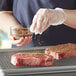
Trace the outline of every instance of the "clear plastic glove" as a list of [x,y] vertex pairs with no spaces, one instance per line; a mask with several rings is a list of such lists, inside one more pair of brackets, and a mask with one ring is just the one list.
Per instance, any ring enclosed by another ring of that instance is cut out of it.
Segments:
[[[11,42],[13,44],[17,46],[21,46],[29,44],[32,40],[31,33],[28,33],[27,29],[23,28],[21,30],[21,26],[20,29],[18,26],[17,30],[13,31],[11,28],[11,30],[13,33],[10,32],[10,35],[8,35],[9,39]],[[22,32],[22,30],[23,30],[23,31]],[[25,31],[24,32],[24,30],[25,30]],[[26,33],[26,31],[27,31],[27,32]],[[26,36],[25,37],[25,35],[26,35]],[[28,36],[27,37],[27,35],[28,35]]]
[[35,16],[34,16],[31,27],[30,26],[30,31],[36,34],[41,34],[51,25],[55,26],[58,25],[63,24],[66,19],[67,16],[66,15],[64,11],[62,10],[64,9],[58,8],[54,9],[39,9]]

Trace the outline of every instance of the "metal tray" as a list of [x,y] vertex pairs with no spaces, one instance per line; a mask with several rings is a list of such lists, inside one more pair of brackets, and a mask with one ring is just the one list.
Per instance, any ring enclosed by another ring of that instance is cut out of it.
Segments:
[[9,76],[14,75],[12,76],[22,75],[20,76],[24,75],[28,75],[37,74],[35,75],[40,74],[42,74],[51,73],[49,74],[54,73],[71,72],[76,72],[76,57],[67,58],[59,60],[55,60],[54,63],[54,65],[53,66],[45,67],[41,67],[37,66],[39,67],[34,67],[20,66],[13,66],[10,62],[11,55],[12,55],[18,52],[31,51],[35,51],[39,50],[43,52],[46,47],[34,47],[30,48],[21,49],[23,48],[21,48],[17,49],[19,48],[15,49],[16,48],[12,49],[1,49],[0,52],[0,76],[5,76],[5,75]]

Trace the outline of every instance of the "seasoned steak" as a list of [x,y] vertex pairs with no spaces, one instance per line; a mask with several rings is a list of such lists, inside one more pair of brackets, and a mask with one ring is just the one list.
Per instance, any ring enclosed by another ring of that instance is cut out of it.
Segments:
[[54,46],[52,46],[48,48],[45,49],[45,54],[53,56],[54,59],[61,59],[69,57],[75,57],[76,55],[76,44],[68,43],[66,44],[62,44]]
[[24,65],[29,66],[48,66],[53,65],[53,57],[51,56],[46,55],[42,53],[31,53],[27,52],[23,52],[21,53],[17,53],[11,56],[11,63],[16,66],[20,66]]
[[29,29],[22,27],[11,27],[11,33],[13,36],[14,37],[16,38],[14,39],[20,39],[18,38],[22,37],[32,36],[32,34]]

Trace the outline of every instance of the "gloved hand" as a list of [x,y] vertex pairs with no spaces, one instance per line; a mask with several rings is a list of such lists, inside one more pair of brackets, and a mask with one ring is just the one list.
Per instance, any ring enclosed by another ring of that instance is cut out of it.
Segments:
[[17,27],[13,29],[11,29],[9,30],[13,32],[10,32],[9,36],[8,34],[9,39],[11,42],[13,44],[17,46],[21,46],[29,44],[32,40],[31,33],[30,31],[25,28],[21,27]]
[[35,16],[34,16],[31,27],[30,26],[30,31],[36,34],[41,34],[51,25],[55,26],[58,25],[63,24],[67,17],[66,14],[63,9],[59,8],[53,9],[48,9],[44,8],[46,9],[39,9]]

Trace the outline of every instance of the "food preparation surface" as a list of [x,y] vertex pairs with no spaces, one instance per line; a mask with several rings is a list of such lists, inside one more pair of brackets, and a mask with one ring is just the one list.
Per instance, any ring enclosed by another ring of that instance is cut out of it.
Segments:
[[39,51],[44,52],[44,49],[47,47],[36,47],[34,48],[17,49],[4,49],[3,51],[3,48],[0,52],[0,74],[12,76],[10,75],[22,75],[26,74],[24,75],[33,74],[41,74],[50,73],[65,72],[69,72],[76,71],[76,57],[66,58],[60,60],[56,60],[54,61],[54,65],[53,66],[43,67],[38,66],[36,67],[37,66],[33,67],[29,66],[30,67],[26,66],[14,66],[10,63],[11,57],[11,55],[16,54],[14,53],[29,51],[30,52],[35,51]]

